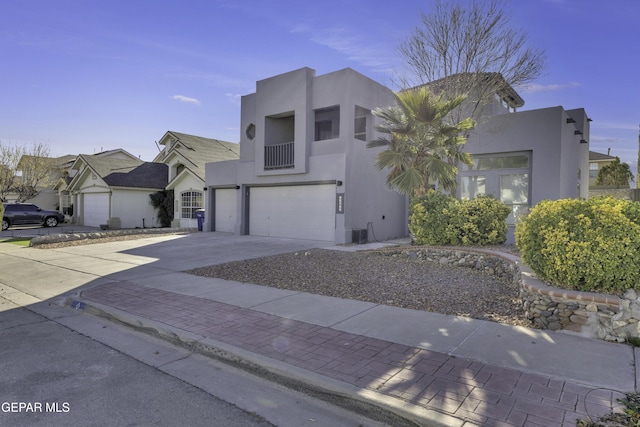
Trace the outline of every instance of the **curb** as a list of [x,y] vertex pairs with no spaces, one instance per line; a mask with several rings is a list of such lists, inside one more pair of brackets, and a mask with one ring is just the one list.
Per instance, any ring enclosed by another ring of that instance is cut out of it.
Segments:
[[364,389],[300,368],[212,339],[177,328],[167,324],[148,319],[92,301],[84,300],[80,297],[68,297],[63,306],[83,312],[149,335],[190,351],[219,361],[279,384],[293,390],[330,403],[380,422],[399,427],[410,426],[461,427],[468,421],[431,409],[427,409],[404,401],[395,397]]

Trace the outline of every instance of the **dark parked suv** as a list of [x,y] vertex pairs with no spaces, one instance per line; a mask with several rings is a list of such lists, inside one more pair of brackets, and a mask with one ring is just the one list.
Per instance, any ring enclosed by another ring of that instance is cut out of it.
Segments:
[[4,214],[2,220],[2,230],[5,230],[12,226],[23,225],[40,224],[46,227],[54,227],[58,225],[58,223],[64,221],[64,215],[61,213],[56,211],[44,210],[33,204],[21,203],[16,203],[14,204],[3,204],[4,208]]

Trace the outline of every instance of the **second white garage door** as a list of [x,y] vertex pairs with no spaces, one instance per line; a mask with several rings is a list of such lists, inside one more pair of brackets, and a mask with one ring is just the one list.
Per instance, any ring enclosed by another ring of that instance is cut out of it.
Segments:
[[254,187],[250,188],[249,219],[249,231],[251,235],[280,237],[330,241],[335,241],[335,208],[336,188],[334,184],[319,185],[284,186],[276,187]]
[[236,221],[236,201],[238,193],[238,190],[234,189],[215,189],[215,223],[214,225],[215,231],[233,232]]
[[86,226],[98,227],[102,224],[107,224],[107,220],[109,219],[109,193],[98,193],[94,194],[90,193],[84,193],[84,205],[83,224]]

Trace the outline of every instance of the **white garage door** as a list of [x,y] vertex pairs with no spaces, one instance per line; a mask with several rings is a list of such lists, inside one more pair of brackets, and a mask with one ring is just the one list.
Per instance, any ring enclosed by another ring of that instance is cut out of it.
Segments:
[[90,226],[98,227],[102,224],[106,224],[109,217],[109,194],[105,193],[100,193],[96,194],[84,194],[84,204],[83,225]]
[[334,183],[327,185],[314,185],[267,187],[254,187],[250,188],[249,207],[249,231],[251,235],[307,239],[329,241],[335,241],[335,204],[336,192]]
[[214,227],[215,231],[233,232],[237,217],[236,206],[236,199],[238,194],[238,190],[232,189],[215,189],[215,222]]

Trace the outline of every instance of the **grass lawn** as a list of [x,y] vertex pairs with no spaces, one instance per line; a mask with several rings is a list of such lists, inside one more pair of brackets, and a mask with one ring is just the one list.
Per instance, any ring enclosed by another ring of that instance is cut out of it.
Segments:
[[33,237],[21,237],[17,238],[4,238],[0,239],[0,243],[10,243],[25,247],[29,247],[29,243],[32,238]]

